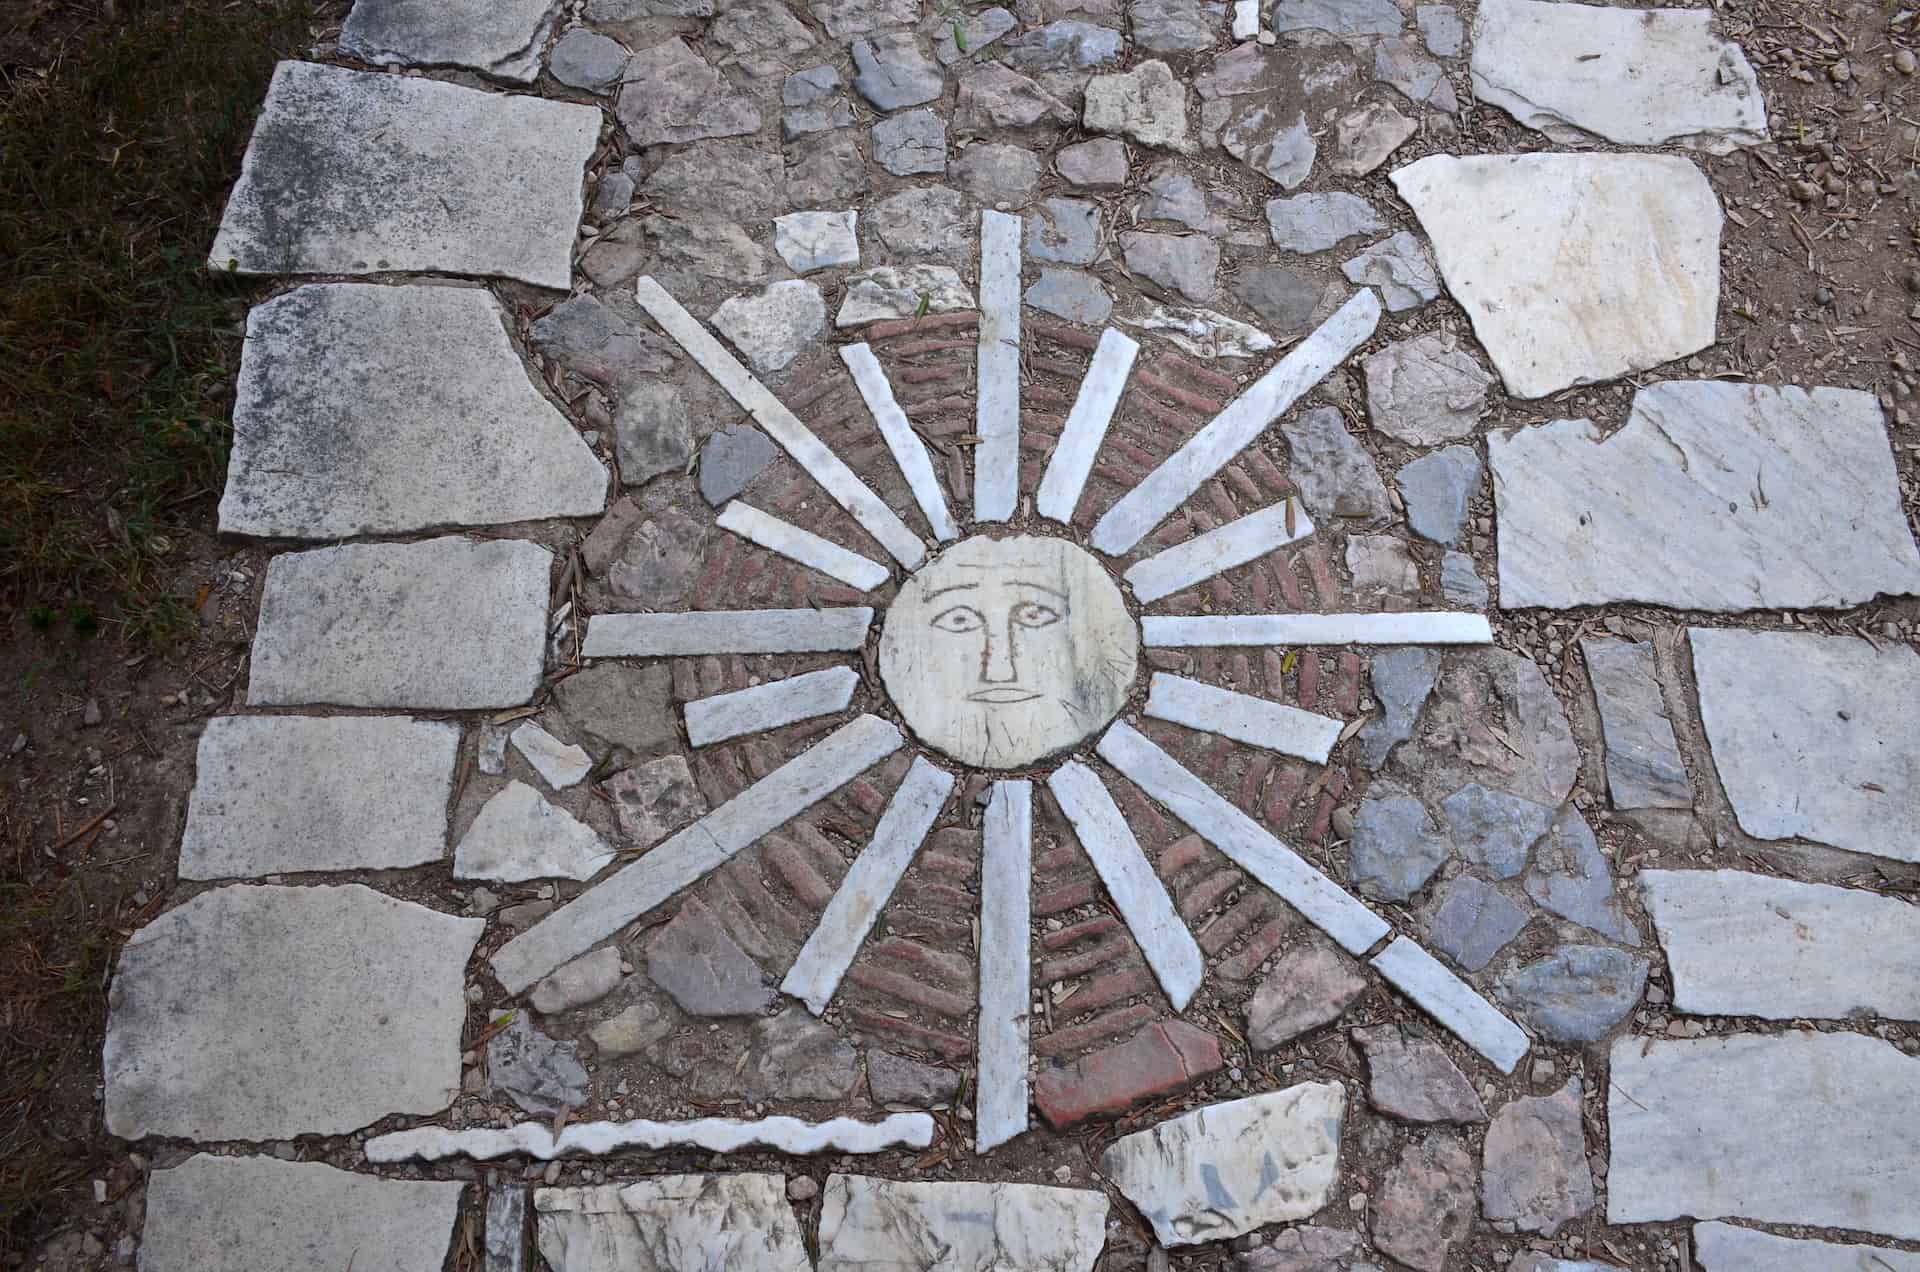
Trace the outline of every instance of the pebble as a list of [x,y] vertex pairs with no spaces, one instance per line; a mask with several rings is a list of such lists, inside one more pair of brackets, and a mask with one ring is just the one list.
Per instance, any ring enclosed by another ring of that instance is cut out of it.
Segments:
[[1910,49],[1900,49],[1894,54],[1893,61],[1894,68],[1901,74],[1910,76],[1916,73],[1917,63],[1915,55]]

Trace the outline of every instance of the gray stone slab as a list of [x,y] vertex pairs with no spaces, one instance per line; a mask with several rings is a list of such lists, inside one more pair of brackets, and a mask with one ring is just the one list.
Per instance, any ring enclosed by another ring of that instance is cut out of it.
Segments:
[[1279,33],[1307,30],[1321,31],[1340,36],[1397,34],[1404,26],[1404,16],[1391,0],[1276,0],[1270,18],[1270,28]]
[[338,36],[341,51],[356,60],[382,66],[461,66],[522,84],[531,84],[540,70],[540,54],[556,18],[554,0],[356,0]]
[[1416,23],[1429,53],[1439,57],[1453,57],[1458,55],[1464,46],[1464,30],[1456,6],[1448,4],[1419,4],[1415,10]]
[[491,958],[496,977],[515,994],[654,908],[899,748],[903,740],[897,728],[873,716],[860,716],[772,772],[705,817],[670,838],[507,943]]
[[1577,145],[1598,138],[1629,146],[1676,145],[1718,154],[1767,141],[1767,113],[1757,77],[1739,45],[1716,34],[1713,13],[1708,10],[1615,8],[1530,0],[1482,0],[1474,26],[1471,67],[1473,95],[1559,142]]
[[1440,580],[1442,597],[1448,604],[1471,609],[1485,608],[1490,602],[1490,591],[1477,573],[1472,557],[1463,552],[1449,551],[1442,558]]
[[1605,762],[1611,799],[1616,808],[1691,808],[1693,796],[1684,762],[1680,754],[1659,682],[1652,643],[1589,638],[1580,642],[1601,717],[1605,746]]
[[583,210],[583,170],[599,139],[601,113],[592,107],[480,91],[430,79],[361,72],[308,63],[282,62],[277,68],[209,257],[210,269],[248,274],[357,274],[414,271],[500,276],[562,291],[570,286],[572,249]]
[[[626,48],[613,39],[581,27],[571,27],[557,40],[548,54],[548,69],[558,82],[593,93],[606,93],[616,87],[624,75],[630,55]],[[617,176],[624,181],[627,199],[631,198],[633,179],[620,172],[603,178],[602,190]],[[623,203],[606,209],[613,214],[624,212],[627,206]]]
[[505,1029],[491,1036],[485,1048],[486,1074],[490,1094],[507,1099],[534,1116],[553,1117],[566,1109],[581,1107],[588,1099],[590,1078],[578,1055],[578,1044],[570,1040],[556,1040],[535,1027],[526,1013],[516,1012]]
[[1410,1122],[1466,1124],[1488,1120],[1486,1110],[1473,1085],[1435,1041],[1409,1034],[1403,1025],[1391,1024],[1351,1031],[1365,1054],[1369,1076],[1369,1098],[1376,1109]]
[[1359,196],[1342,192],[1302,194],[1272,199],[1265,204],[1265,212],[1272,240],[1277,247],[1285,251],[1307,254],[1325,251],[1352,237],[1385,232],[1389,227],[1372,206]]
[[1540,1036],[1559,1043],[1580,1044],[1596,1042],[1621,1022],[1639,1001],[1645,987],[1648,970],[1647,959],[1623,950],[1597,945],[1565,945],[1536,961],[1511,969],[1501,977],[1498,988],[1502,999],[1523,1016]]
[[656,614],[626,613],[593,615],[582,651],[585,657],[671,657],[729,653],[781,653],[843,651],[861,648],[872,622],[874,610],[864,607],[834,609],[719,611]]
[[399,718],[271,716],[229,716],[210,719],[199,743],[195,779],[180,847],[179,874],[186,879],[247,878],[276,873],[409,867],[439,860],[445,855],[448,801],[461,737],[456,725]]
[[930,1261],[951,1272],[1092,1272],[1104,1244],[1108,1201],[1101,1192],[1013,1183],[898,1181],[833,1173],[829,1177],[820,1203],[818,1272],[873,1272],[929,1266]]
[[837,327],[846,328],[878,321],[976,309],[976,301],[956,270],[948,266],[920,264],[903,266],[882,266],[847,277],[844,298],[834,320]]
[[712,325],[743,355],[756,371],[764,373],[782,370],[824,334],[828,325],[825,301],[818,287],[808,280],[789,279],[775,282],[760,290],[727,299],[711,316]]
[[766,731],[794,722],[844,710],[849,704],[860,677],[851,668],[833,667],[735,691],[687,702],[684,709],[689,741],[698,748],[752,733]]
[[647,976],[690,1015],[701,1017],[758,1016],[776,999],[763,971],[729,934],[722,922],[698,898],[688,898],[675,918],[650,935],[647,945]]
[[995,782],[983,821],[982,888],[979,918],[979,1000],[975,1105],[976,1151],[982,1154],[1024,1132],[1028,1126],[1029,1080],[1029,995],[1031,955],[1031,782],[1021,780]]
[[1382,348],[1363,359],[1369,417],[1375,429],[1412,446],[1431,446],[1464,438],[1474,432],[1485,410],[1493,380],[1475,357],[1446,332],[1432,332]]
[[537,984],[530,996],[530,1002],[537,1012],[548,1015],[591,1004],[605,997],[619,987],[624,976],[622,951],[609,945],[596,950],[563,966]]
[[1442,814],[1457,851],[1465,860],[1486,867],[1498,878],[1513,878],[1527,867],[1531,846],[1546,833],[1554,817],[1554,808],[1513,794],[1472,782],[1447,796],[1441,803]]
[[513,780],[487,801],[455,848],[453,872],[456,878],[475,878],[501,882],[517,882],[543,878],[590,879],[613,861],[613,853],[596,832],[527,784]]
[[1787,1238],[1718,1222],[1695,1224],[1693,1231],[1694,1258],[1705,1272],[1920,1272],[1920,1254],[1879,1247]]
[[761,113],[748,94],[733,92],[724,76],[677,36],[640,50],[630,61],[615,109],[633,144],[644,146],[753,134],[761,128]]
[[1847,1019],[1867,1016],[1920,1021],[1920,907],[1894,896],[1728,870],[1710,871],[1642,871],[1639,880],[1673,979],[1673,1003],[1678,1011],[1707,1015],[1752,1016],[1768,1019]]
[[233,442],[219,520],[222,532],[280,538],[333,539],[455,525],[483,525],[598,514],[606,505],[607,471],[566,417],[535,389],[507,336],[504,311],[480,288],[342,283],[300,287],[250,311],[233,415]]
[[881,120],[872,129],[871,136],[874,160],[896,176],[905,176],[928,173],[941,174],[947,170],[947,130],[944,118],[933,109],[910,111]]
[[1456,544],[1467,517],[1469,500],[1478,486],[1484,468],[1477,452],[1467,446],[1450,446],[1410,462],[1398,471],[1395,480],[1402,496],[1409,528],[1428,540],[1448,546]]
[[1743,1034],[1679,1041],[1623,1037],[1612,1047],[1608,1095],[1609,1157],[1607,1220],[1615,1224],[1694,1218],[1743,1218],[1763,1222],[1842,1228],[1911,1240],[1920,1239],[1920,1113],[1920,1058],[1907,1057],[1888,1042],[1855,1034],[1795,1032],[1777,1036]]
[[510,737],[513,746],[551,789],[560,790],[576,785],[588,776],[594,766],[594,757],[583,747],[565,743],[530,719],[516,726]]
[[935,48],[937,58],[943,66],[949,66],[967,56],[978,53],[1013,30],[1017,24],[1014,14],[1005,8],[994,7],[981,10],[946,24],[936,37]]
[[1528,895],[1547,911],[1621,943],[1638,947],[1641,941],[1638,929],[1626,916],[1614,894],[1611,870],[1590,826],[1576,806],[1570,804],[1561,809],[1548,833],[1539,841],[1534,850],[1536,866],[1524,882]]
[[1416,1003],[1419,1007],[1502,1072],[1511,1073],[1530,1048],[1527,1033],[1411,939],[1401,935],[1369,962],[1384,978]]
[[1039,155],[1023,147],[987,142],[968,145],[951,166],[954,180],[960,189],[984,205],[1004,210],[1016,208],[1026,203],[1040,177],[1041,160]]
[[803,273],[824,268],[859,264],[859,250],[856,236],[857,210],[797,212],[775,217],[775,247],[790,269]]
[[1386,763],[1394,747],[1410,738],[1417,718],[1432,691],[1440,668],[1440,655],[1431,649],[1395,648],[1381,651],[1373,658],[1369,673],[1371,687],[1382,714],[1364,726],[1356,736],[1358,755],[1365,766],[1376,770]]
[[354,885],[295,888],[230,885],[201,894],[137,931],[122,950],[109,999],[110,1013],[103,1057],[105,1122],[109,1132],[126,1140],[162,1135],[206,1141],[290,1139],[300,1134],[342,1135],[392,1114],[432,1115],[444,1109],[460,1091],[465,967],[485,925],[481,919],[452,917]]
[[606,1184],[583,1188],[540,1188],[534,1194],[538,1249],[552,1272],[691,1272],[695,1269],[753,1268],[767,1272],[810,1272],[811,1266],[799,1220],[787,1199],[785,1178],[779,1174],[730,1173],[709,1175],[667,1175],[626,1184]]
[[268,1157],[216,1157],[202,1154],[169,1168],[154,1170],[147,1181],[139,1260],[140,1272],[301,1272],[357,1266],[389,1272],[440,1272],[451,1243],[465,1184],[458,1181],[394,1180],[347,1172],[318,1162],[287,1162]]
[[909,32],[893,32],[867,40],[855,40],[850,48],[855,72],[852,83],[859,93],[880,110],[891,111],[932,101],[940,97],[944,89],[944,76],[940,67],[926,56],[915,36]]
[[1393,512],[1387,491],[1369,454],[1347,430],[1339,409],[1331,407],[1314,407],[1280,423],[1278,427],[1288,443],[1290,456],[1289,475],[1300,487],[1302,501],[1313,515],[1330,524],[1337,518],[1349,518],[1365,523],[1384,522]]
[[1920,728],[1911,707],[1920,697],[1920,652],[1895,644],[1878,648],[1854,638],[1693,628],[1689,633],[1702,717],[1716,769],[1743,830],[1760,839],[1806,838],[1844,849],[1907,861],[1920,861]]
[[1398,313],[1420,308],[1438,296],[1440,287],[1431,256],[1418,238],[1410,232],[1402,231],[1370,247],[1343,263],[1342,271],[1351,283],[1379,287],[1381,299],[1390,311]]
[[1383,900],[1406,901],[1421,889],[1448,857],[1450,846],[1418,799],[1402,789],[1384,782],[1372,786],[1356,811],[1349,850],[1348,877],[1365,895]]
[[1212,299],[1215,292],[1220,253],[1219,245],[1205,235],[1178,235],[1125,230],[1118,237],[1126,267],[1133,274],[1196,303],[1203,303]]
[[1567,1223],[1593,1210],[1595,1198],[1582,1115],[1582,1084],[1576,1076],[1551,1095],[1522,1096],[1500,1108],[1488,1129],[1484,1147],[1482,1211],[1487,1220],[1554,1238]]
[[533,542],[447,537],[420,542],[349,545],[278,555],[268,565],[250,668],[247,700],[255,707],[312,704],[457,710],[518,705],[528,700],[539,686],[544,665],[551,551]]
[[1177,1247],[1230,1239],[1262,1226],[1308,1218],[1329,1202],[1338,1180],[1340,1129],[1346,1107],[1346,1091],[1336,1082],[1307,1082],[1269,1093],[1208,1105],[1116,1140],[1100,1158],[1101,1170],[1153,1226],[1162,1246]]
[[1124,74],[1094,75],[1085,87],[1083,121],[1088,132],[1124,135],[1145,146],[1160,147],[1189,155],[1199,149],[1189,135],[1185,87],[1165,63],[1153,60],[1139,63]]
[[1722,214],[1706,176],[1690,162],[1674,155],[1544,154],[1428,157],[1392,173],[1394,186],[1413,209],[1430,238],[1447,289],[1465,310],[1511,394],[1538,398],[1573,385],[1600,382],[1686,356],[1713,343],[1719,291],[1719,248]]
[[[1851,606],[1879,595],[1920,593],[1920,553],[1903,512],[1884,417],[1875,399],[1865,392],[1693,381],[1659,383],[1637,393],[1627,425],[1607,438],[1587,420],[1564,420],[1487,439],[1497,504],[1502,608],[1555,607],[1633,601],[1710,611]],[[1584,491],[1578,502],[1563,498],[1570,488]]]

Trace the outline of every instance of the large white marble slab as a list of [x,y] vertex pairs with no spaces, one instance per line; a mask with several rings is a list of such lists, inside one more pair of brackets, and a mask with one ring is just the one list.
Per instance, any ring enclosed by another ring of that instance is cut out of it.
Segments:
[[1109,728],[1098,746],[1099,755],[1174,815],[1355,956],[1363,954],[1390,932],[1390,926],[1132,727],[1118,721]]
[[438,1161],[460,1156],[482,1161],[515,1155],[545,1160],[574,1156],[606,1156],[633,1149],[693,1148],[720,1154],[762,1147],[801,1155],[825,1152],[867,1154],[900,1147],[925,1148],[931,1143],[934,1124],[930,1114],[913,1112],[891,1114],[873,1123],[840,1116],[820,1123],[782,1116],[746,1120],[713,1118],[663,1122],[646,1120],[567,1123],[556,1138],[548,1122],[521,1122],[505,1128],[471,1127],[455,1130],[433,1125],[388,1133],[367,1139],[365,1150],[369,1163],[388,1164],[411,1160]]
[[1142,619],[1142,642],[1155,647],[1299,645],[1478,645],[1492,642],[1490,622],[1482,615],[1454,612],[1420,611],[1395,613],[1196,616],[1149,616]]
[[1693,1231],[1694,1258],[1705,1272],[1920,1272],[1920,1255],[1882,1247],[1788,1238],[1720,1222],[1695,1224]]
[[533,542],[447,537],[419,542],[353,544],[278,555],[268,566],[250,664],[248,702],[256,707],[318,704],[455,710],[513,706],[529,700],[539,686],[544,668],[551,551]]
[[858,673],[847,667],[834,667],[687,702],[683,708],[689,741],[694,747],[706,746],[751,733],[775,729],[794,722],[845,710],[859,681]]
[[1776,1036],[1737,1034],[1688,1040],[1658,1040],[1629,1035],[1616,1040],[1611,1050],[1608,1113],[1610,1128],[1607,1221],[1616,1224],[1692,1218],[1743,1218],[1761,1222],[1839,1228],[1913,1240],[1920,1235],[1920,1058],[1906,1056],[1888,1042],[1858,1034],[1793,1032]]
[[840,347],[840,354],[917,503],[939,542],[955,540],[960,531],[950,512],[944,488],[936,474],[924,442],[913,429],[894,394],[892,387],[870,346],[863,342]]
[[1125,817],[1098,776],[1088,766],[1069,760],[1050,775],[1048,785],[1175,1011],[1183,1013],[1204,976],[1204,960],[1196,941],[1173,905],[1165,887],[1144,854]]
[[1302,507],[1290,498],[1168,548],[1135,564],[1123,575],[1143,604],[1155,601],[1311,535],[1315,527]]
[[472,276],[501,276],[564,292],[570,286],[573,247],[583,212],[585,167],[599,140],[602,116],[596,107],[477,90],[436,80],[290,61],[278,64],[208,259],[212,271],[248,274],[366,274],[419,271]]
[[909,1269],[936,1268],[943,1272],[1092,1272],[1105,1241],[1108,1200],[1100,1191],[1014,1183],[898,1181],[833,1173],[827,1180],[820,1207],[818,1272],[905,1272]]
[[1152,679],[1144,714],[1324,765],[1345,726],[1341,720],[1166,673],[1155,673]]
[[925,557],[925,545],[884,501],[731,354],[650,275],[636,281],[636,298],[648,315],[696,361],[801,467],[891,555],[908,570],[917,567]]
[[1108,510],[1095,525],[1090,542],[1099,550],[1114,557],[1130,551],[1268,427],[1372,335],[1381,314],[1380,300],[1371,289],[1363,289],[1208,423]]
[[1371,961],[1371,965],[1433,1018],[1504,1073],[1510,1073],[1531,1047],[1525,1032],[1410,938],[1401,936]]
[[1031,784],[1023,779],[995,782],[983,822],[979,942],[979,1000],[975,1105],[976,1152],[984,1153],[1026,1131],[1028,1124],[1029,994],[1031,949]]
[[445,723],[378,717],[226,716],[209,720],[198,747],[195,779],[180,847],[179,874],[185,879],[210,879],[312,871],[403,868],[440,860],[446,853],[447,812],[460,740],[458,727]]
[[1070,523],[1126,385],[1139,350],[1138,343],[1115,329],[1104,329],[1038,487],[1035,507],[1039,515],[1063,523]]
[[624,1184],[616,1183],[579,1188],[540,1188],[535,1193],[537,1247],[551,1272],[717,1272],[752,1268],[759,1272],[811,1272],[804,1236],[780,1174],[726,1173],[707,1175],[662,1175]]
[[1022,217],[990,210],[982,212],[980,266],[980,316],[978,339],[976,430],[979,440],[973,451],[975,480],[973,515],[980,522],[1008,521],[1016,509],[1019,492],[1020,330],[1020,284]]
[[497,980],[515,994],[650,911],[899,748],[903,740],[897,728],[875,716],[863,715],[843,726],[722,805],[551,914],[503,946],[491,959]]
[[598,614],[590,617],[582,652],[584,657],[668,657],[731,653],[748,654],[850,651],[864,644],[875,611],[867,607],[846,608]]
[[912,861],[953,788],[954,777],[917,757],[880,819],[870,841],[855,860],[781,984],[781,991],[805,1002],[815,1016],[822,1014],[900,879]]
[[1806,838],[1844,849],[1906,861],[1920,861],[1920,720],[1912,708],[1920,699],[1920,653],[1909,646],[1803,633],[1691,628],[1689,636],[1703,722],[1713,761],[1742,830],[1759,839]]
[[886,566],[738,500],[728,503],[715,521],[719,526],[800,564],[805,565],[861,591],[869,591],[886,583],[891,576]]

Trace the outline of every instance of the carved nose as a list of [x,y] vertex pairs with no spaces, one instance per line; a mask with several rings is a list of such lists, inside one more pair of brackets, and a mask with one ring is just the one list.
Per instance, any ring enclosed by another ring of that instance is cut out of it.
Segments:
[[1013,657],[1011,632],[997,633],[989,629],[982,671],[982,682],[990,684],[1009,684],[1017,681],[1018,676]]

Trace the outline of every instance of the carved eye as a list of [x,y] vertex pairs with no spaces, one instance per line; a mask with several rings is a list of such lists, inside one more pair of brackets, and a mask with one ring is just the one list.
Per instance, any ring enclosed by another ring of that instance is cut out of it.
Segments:
[[1042,628],[1060,621],[1062,616],[1058,611],[1046,605],[1031,601],[1024,601],[1015,604],[1012,608],[1010,614],[1013,624],[1025,628]]
[[985,626],[985,620],[979,611],[969,606],[959,605],[948,609],[933,618],[930,623],[935,629],[951,633],[965,633],[980,630]]

